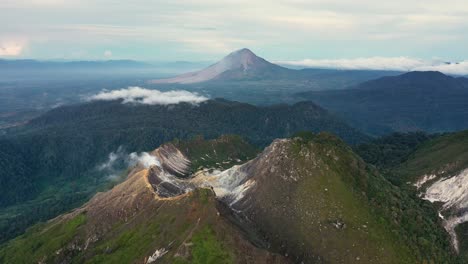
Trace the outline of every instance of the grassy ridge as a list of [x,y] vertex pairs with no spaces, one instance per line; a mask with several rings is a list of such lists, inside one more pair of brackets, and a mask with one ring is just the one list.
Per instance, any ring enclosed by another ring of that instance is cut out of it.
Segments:
[[[347,226],[343,231],[335,229],[327,229],[325,240],[329,240],[331,244],[338,245],[356,244],[365,237],[371,241],[367,248],[360,248],[357,253],[361,250],[368,252],[375,251],[375,255],[385,256],[381,261],[405,263],[445,263],[464,263],[453,254],[447,234],[441,226],[435,210],[425,202],[413,197],[390,183],[373,168],[365,163],[345,144],[334,136],[326,134],[302,136],[302,140],[295,140],[291,150],[297,157],[296,167],[311,168],[311,174],[297,189],[296,200],[297,206],[317,208],[322,212],[318,217],[318,221],[322,223],[328,220],[339,220],[345,222]],[[313,168],[304,153],[313,153],[320,158],[319,169]],[[300,232],[305,235],[311,232]],[[314,198],[306,198],[313,194]],[[344,231],[346,235],[339,233]]]
[[460,132],[443,135],[427,142],[417,149],[408,159],[408,160],[396,168],[396,172],[407,181],[413,181],[425,174],[433,173],[444,176],[451,176],[468,167],[468,130]]

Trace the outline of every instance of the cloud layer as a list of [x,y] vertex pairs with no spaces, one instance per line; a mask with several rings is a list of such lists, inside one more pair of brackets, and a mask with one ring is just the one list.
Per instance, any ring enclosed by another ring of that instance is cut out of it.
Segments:
[[188,1],[184,0],[162,1],[137,0],[131,1],[122,1],[117,5],[112,5],[110,0],[2,0],[0,4],[0,24],[9,26],[0,28],[0,36],[15,34],[28,39],[28,52],[20,56],[51,58],[76,57],[72,54],[82,54],[78,59],[93,58],[102,58],[105,50],[113,50],[114,57],[125,58],[159,60],[214,60],[233,50],[245,47],[251,48],[265,57],[286,60],[310,57],[335,58],[345,55],[356,57],[383,56],[398,56],[403,55],[428,58],[435,56],[459,60],[468,58],[466,29],[468,25],[468,5],[466,0],[386,1],[357,0],[353,1],[333,0],[287,0],[269,1],[265,0],[247,1],[210,0]]
[[205,101],[209,98],[190,92],[181,90],[175,91],[171,91],[163,92],[158,90],[154,90],[137,87],[130,87],[126,89],[115,90],[111,91],[104,91],[89,98],[91,100],[102,100],[106,101],[117,100],[123,100],[123,103],[136,103],[152,105],[165,105],[176,104],[184,102],[195,104],[197,104]]
[[468,61],[464,61],[457,63],[449,63],[439,60],[426,60],[403,57],[372,57],[370,58],[342,59],[336,59],[332,60],[328,59],[309,59],[294,61],[277,61],[276,63],[286,66],[290,66],[306,68],[340,69],[345,70],[379,70],[402,71],[439,71],[446,74],[459,75],[468,75]]

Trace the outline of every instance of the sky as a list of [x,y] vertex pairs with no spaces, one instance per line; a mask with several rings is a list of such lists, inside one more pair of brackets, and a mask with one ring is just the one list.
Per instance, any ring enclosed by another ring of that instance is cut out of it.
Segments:
[[81,60],[129,59],[152,61],[216,61],[231,51],[246,47],[263,57],[273,61],[304,62],[318,60],[362,60],[368,58],[397,58],[420,60],[462,61],[468,58],[468,0],[400,0],[386,1],[364,0],[228,0],[202,0],[198,1],[180,0],[134,0],[130,1],[100,0],[0,0],[0,57],[11,59],[23,58]]

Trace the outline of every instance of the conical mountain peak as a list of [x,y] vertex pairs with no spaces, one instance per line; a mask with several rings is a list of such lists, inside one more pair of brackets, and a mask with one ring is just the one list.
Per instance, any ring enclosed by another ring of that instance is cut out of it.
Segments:
[[152,81],[152,83],[180,83],[185,84],[203,82],[213,80],[235,80],[253,78],[264,77],[271,74],[275,75],[279,71],[291,71],[269,62],[253,53],[250,49],[244,48],[229,54],[218,62],[200,71],[180,75],[173,78],[157,80]]

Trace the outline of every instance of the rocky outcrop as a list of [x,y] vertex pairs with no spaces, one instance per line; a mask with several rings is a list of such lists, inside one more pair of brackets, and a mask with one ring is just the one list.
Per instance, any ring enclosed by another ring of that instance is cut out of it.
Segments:
[[[459,225],[468,221],[468,168],[454,175],[447,177],[440,177],[433,174],[429,176],[421,176],[415,185],[418,189],[422,190],[421,197],[433,203],[437,203],[441,204],[439,211],[439,215],[443,220],[444,227],[451,236],[452,244],[456,251],[459,252],[459,243],[455,229]],[[424,190],[421,186],[427,186]]]

